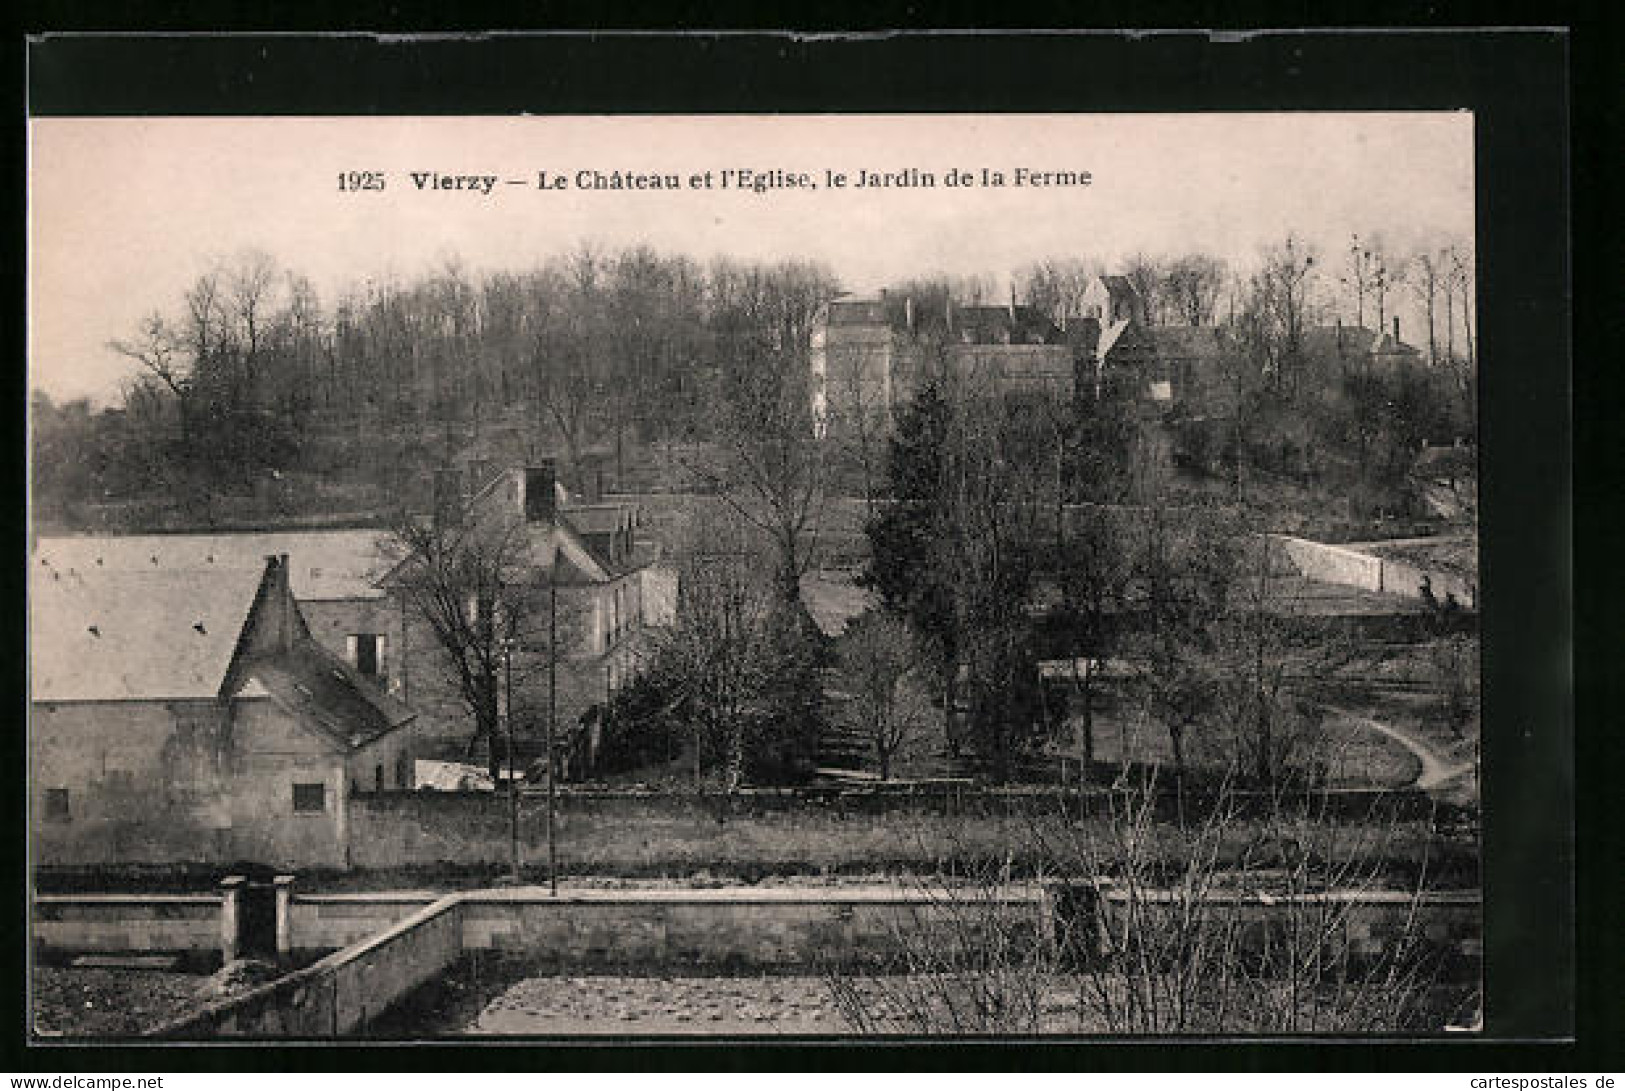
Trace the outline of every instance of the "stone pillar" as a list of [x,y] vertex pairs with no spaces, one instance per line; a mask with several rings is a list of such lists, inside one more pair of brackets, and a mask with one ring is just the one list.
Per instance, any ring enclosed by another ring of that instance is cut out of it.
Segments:
[[293,875],[277,875],[274,880],[275,900],[275,922],[276,948],[279,958],[288,958],[292,949],[292,935],[291,906],[295,880]]
[[243,876],[233,875],[221,880],[221,955],[223,964],[235,961],[238,955],[240,944],[241,906],[241,894],[246,881]]

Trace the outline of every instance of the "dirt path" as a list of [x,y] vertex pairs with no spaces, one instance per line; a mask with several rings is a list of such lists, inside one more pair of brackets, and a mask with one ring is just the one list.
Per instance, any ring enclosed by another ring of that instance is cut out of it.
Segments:
[[1440,756],[1427,744],[1403,730],[1342,708],[1328,708],[1331,712],[1346,720],[1387,736],[1414,754],[1421,764],[1420,774],[1408,787],[1430,790],[1444,788],[1471,774],[1474,765],[1470,762],[1451,762]]

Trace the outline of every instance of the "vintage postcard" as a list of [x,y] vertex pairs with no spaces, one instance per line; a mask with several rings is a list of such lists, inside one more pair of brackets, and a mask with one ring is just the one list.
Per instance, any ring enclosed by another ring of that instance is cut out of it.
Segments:
[[34,118],[29,124],[29,849],[32,872],[31,1032],[37,1039],[491,1038],[1433,1035],[1481,1030],[1478,315],[1474,113],[1472,111]]

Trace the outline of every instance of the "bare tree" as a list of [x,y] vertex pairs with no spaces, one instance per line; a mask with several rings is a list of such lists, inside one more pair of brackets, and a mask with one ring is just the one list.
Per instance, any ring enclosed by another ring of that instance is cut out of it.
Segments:
[[1283,242],[1265,250],[1260,268],[1252,277],[1242,324],[1242,341],[1260,362],[1262,371],[1283,390],[1296,390],[1303,359],[1303,335],[1308,319],[1309,301],[1316,261],[1314,251],[1289,233]]
[[1017,275],[1019,289],[1027,304],[1049,315],[1065,331],[1071,318],[1081,315],[1083,296],[1091,280],[1102,271],[1098,262],[1069,258],[1053,258],[1034,263]]
[[1141,253],[1136,253],[1125,261],[1123,271],[1142,301],[1147,322],[1152,325],[1161,324],[1165,310],[1163,292],[1166,275],[1166,266],[1164,262]]
[[818,309],[834,294],[834,279],[820,267],[790,263],[773,268],[738,268],[720,264],[713,271],[712,323],[720,368],[712,423],[724,457],[721,472],[706,470],[733,511],[768,538],[775,552],[775,588],[786,607],[800,602],[800,578],[811,564],[826,481],[826,452],[823,443],[815,442],[810,397],[809,343],[811,322]]
[[1437,334],[1436,307],[1443,284],[1445,270],[1441,267],[1438,257],[1430,250],[1425,247],[1413,255],[1411,262],[1413,272],[1409,279],[1414,296],[1423,306],[1427,327],[1429,364],[1436,366],[1439,360]]
[[1471,249],[1465,244],[1457,243],[1447,247],[1446,256],[1449,281],[1453,289],[1453,297],[1459,299],[1467,362],[1469,366],[1476,365],[1473,323],[1475,282],[1474,259]]
[[548,550],[534,539],[523,519],[467,520],[441,513],[431,520],[404,515],[396,518],[391,548],[398,563],[390,579],[416,617],[422,620],[434,636],[459,696],[475,723],[468,745],[470,755],[481,741],[486,742],[490,775],[497,778],[502,762],[501,710],[503,687],[516,664],[521,689],[534,673],[534,653],[554,654],[547,644],[549,629],[546,611],[536,609],[551,560]]
[[1170,311],[1186,324],[1192,326],[1213,325],[1218,306],[1219,297],[1228,275],[1225,263],[1211,256],[1193,253],[1174,259],[1168,263],[1163,279],[1162,289]]
[[679,598],[676,623],[663,637],[657,659],[679,687],[691,727],[695,778],[699,780],[706,751],[721,761],[724,790],[731,794],[744,784],[755,736],[763,723],[763,695],[774,673],[771,654],[773,598],[758,576],[755,558],[741,534],[724,534],[708,548],[693,550],[684,557],[679,578]]

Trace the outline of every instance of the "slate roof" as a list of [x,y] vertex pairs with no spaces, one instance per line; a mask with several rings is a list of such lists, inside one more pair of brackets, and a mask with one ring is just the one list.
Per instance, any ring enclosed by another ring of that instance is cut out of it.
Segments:
[[57,570],[36,560],[32,562],[29,599],[31,692],[34,701],[211,699],[217,696],[260,584],[264,568],[214,567],[198,570],[123,571],[106,567],[85,572]]
[[1008,333],[1011,343],[1058,343],[1066,340],[1061,331],[1043,311],[1027,305],[1016,305],[1013,319],[1009,305],[968,305],[953,307],[953,332],[958,338],[968,331],[976,341],[983,343],[1000,343],[1004,334]]
[[1148,332],[1159,356],[1165,359],[1203,359],[1216,360],[1228,355],[1230,350],[1222,333],[1216,326],[1192,326],[1168,325],[1149,327]]
[[40,568],[42,562],[55,570],[201,573],[224,568],[263,570],[267,555],[289,555],[290,585],[297,601],[316,601],[377,598],[384,594],[376,583],[393,564],[389,554],[391,537],[385,530],[353,530],[53,537],[39,538],[30,559],[31,568]]
[[273,699],[308,724],[319,728],[337,747],[359,748],[413,719],[415,714],[405,705],[381,691],[341,659],[311,640],[300,640],[291,651],[279,652],[249,660],[244,669],[248,676],[261,684]]

